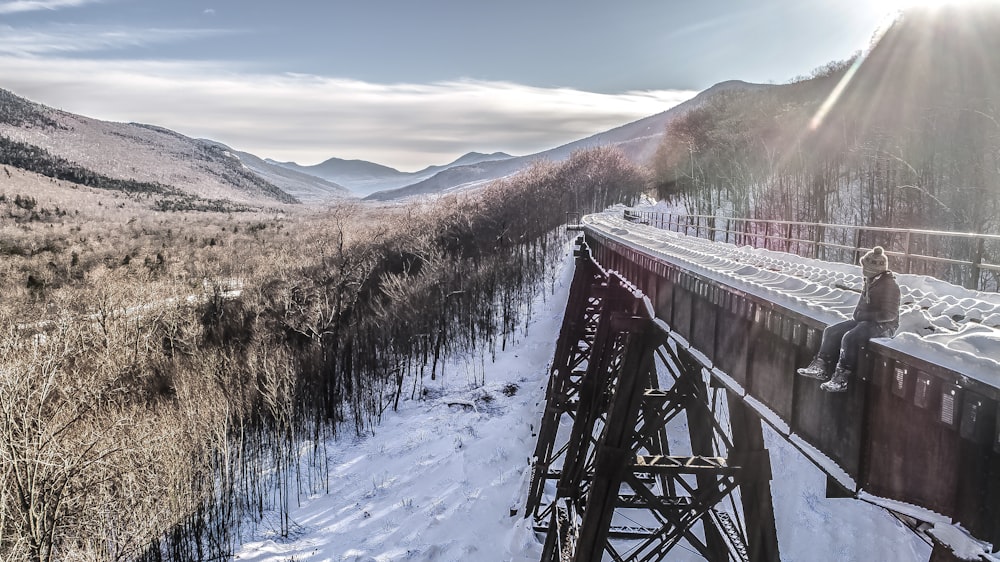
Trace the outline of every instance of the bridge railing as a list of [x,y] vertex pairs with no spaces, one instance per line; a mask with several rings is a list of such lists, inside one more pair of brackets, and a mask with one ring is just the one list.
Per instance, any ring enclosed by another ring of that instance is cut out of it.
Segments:
[[901,273],[926,275],[982,291],[1000,291],[1000,235],[979,234],[944,231],[757,219],[665,213],[629,209],[625,211],[625,219],[668,230],[717,241],[781,251],[821,260],[855,264],[863,253],[877,245],[883,246],[887,254],[897,258],[892,264],[892,270]]

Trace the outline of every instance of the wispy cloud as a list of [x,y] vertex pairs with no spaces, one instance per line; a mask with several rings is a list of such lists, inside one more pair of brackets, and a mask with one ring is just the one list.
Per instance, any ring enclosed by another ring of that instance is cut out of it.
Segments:
[[229,31],[209,29],[108,29],[82,25],[64,24],[26,30],[0,25],[0,54],[19,56],[28,56],[93,52],[119,50],[125,48],[181,42],[202,37],[233,33]]
[[52,11],[67,8],[72,8],[90,4],[100,3],[105,0],[14,0],[12,1],[0,1],[0,14],[7,14],[47,10]]
[[606,94],[563,88],[549,89],[504,82],[460,80],[427,84],[382,84],[307,75],[272,75],[243,73],[229,64],[176,62],[94,61],[0,57],[0,85],[32,100],[80,114],[115,121],[137,121],[165,126],[191,136],[210,138],[265,157],[311,164],[333,156],[367,159],[409,170],[444,162],[469,150],[494,151],[527,154],[550,148],[665,110],[695,94],[688,91],[649,91]]

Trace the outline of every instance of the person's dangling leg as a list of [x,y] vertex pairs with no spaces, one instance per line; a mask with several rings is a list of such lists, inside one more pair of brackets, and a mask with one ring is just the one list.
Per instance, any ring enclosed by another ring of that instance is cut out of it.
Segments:
[[840,354],[841,344],[845,334],[858,324],[853,320],[846,320],[829,326],[824,330],[819,351],[816,356],[807,367],[798,369],[797,374],[826,381],[829,379]]
[[821,385],[822,389],[832,392],[842,392],[846,390],[849,380],[857,368],[861,347],[873,337],[882,333],[879,325],[873,322],[857,322],[856,326],[847,331],[842,338],[839,357],[831,379]]

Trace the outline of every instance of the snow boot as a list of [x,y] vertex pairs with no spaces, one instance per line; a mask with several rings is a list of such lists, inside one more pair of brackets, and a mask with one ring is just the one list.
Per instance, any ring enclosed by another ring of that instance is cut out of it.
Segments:
[[817,379],[825,381],[829,380],[832,366],[831,362],[817,355],[807,367],[797,369],[797,374],[803,376]]
[[837,366],[831,379],[819,385],[821,389],[830,392],[844,392],[847,390],[848,380],[852,374],[850,370]]

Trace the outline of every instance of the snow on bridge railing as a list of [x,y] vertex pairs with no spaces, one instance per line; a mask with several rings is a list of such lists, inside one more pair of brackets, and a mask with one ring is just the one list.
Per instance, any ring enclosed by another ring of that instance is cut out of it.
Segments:
[[716,241],[781,251],[821,260],[856,264],[863,253],[877,245],[883,246],[887,254],[901,259],[894,262],[892,269],[900,273],[926,275],[978,290],[995,292],[1000,291],[1000,235],[807,222],[736,218],[710,215],[690,215],[626,209],[624,218],[663,229]]

